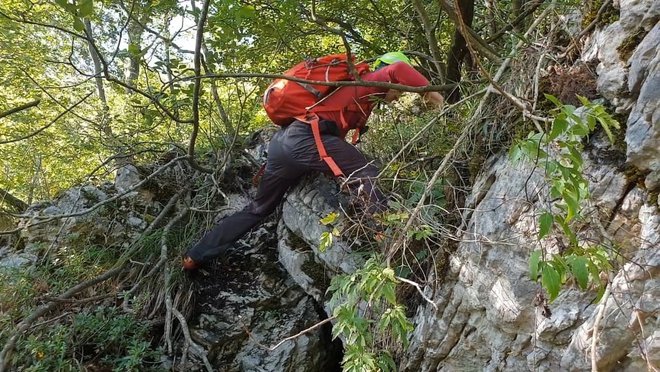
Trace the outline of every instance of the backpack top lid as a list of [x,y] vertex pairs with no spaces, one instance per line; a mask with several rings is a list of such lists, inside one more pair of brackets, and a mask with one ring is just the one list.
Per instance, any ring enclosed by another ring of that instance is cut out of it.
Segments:
[[[277,125],[284,126],[294,121],[296,117],[304,115],[309,111],[307,110],[335,90],[336,87],[326,85],[293,81],[283,78],[274,80],[264,93],[263,106],[270,119]],[[356,78],[351,74],[347,56],[343,54],[334,54],[312,59],[308,59],[300,62],[285,72],[284,75],[301,79],[320,82],[349,81]],[[353,64],[357,74],[360,75],[370,70],[368,64],[364,63]],[[350,60],[355,60],[353,55]]]

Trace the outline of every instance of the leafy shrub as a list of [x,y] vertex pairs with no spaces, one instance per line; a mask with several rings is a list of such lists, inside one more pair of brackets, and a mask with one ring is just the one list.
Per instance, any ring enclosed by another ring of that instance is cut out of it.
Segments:
[[374,256],[365,263],[364,267],[351,274],[337,276],[333,278],[328,292],[334,293],[330,302],[337,320],[333,328],[333,337],[341,337],[344,342],[344,358],[342,363],[344,371],[394,371],[396,367],[390,351],[384,349],[383,344],[389,341],[404,347],[408,347],[408,333],[413,330],[413,325],[406,317],[404,307],[396,301],[396,287],[399,282],[396,278],[394,270],[384,265],[380,256]]
[[539,217],[539,240],[547,236],[558,226],[568,240],[568,247],[561,252],[545,259],[546,255],[540,251],[533,252],[530,261],[530,276],[533,281],[539,279],[553,301],[558,295],[562,285],[570,278],[574,279],[582,290],[587,289],[590,282],[599,289],[599,298],[605,290],[600,280],[600,272],[611,268],[607,250],[601,246],[588,246],[580,242],[573,226],[575,222],[581,218],[581,210],[584,203],[589,197],[589,182],[583,175],[582,140],[595,129],[599,122],[612,144],[614,140],[611,128],[619,128],[619,124],[606,112],[603,106],[592,103],[583,97],[577,96],[583,105],[583,112],[579,115],[573,105],[564,105],[551,95],[545,97],[557,106],[549,133],[532,133],[524,140],[518,142],[510,149],[510,156],[514,162],[523,159],[533,162],[543,169],[546,179],[550,182],[549,199],[554,201],[552,210],[547,210]]
[[152,348],[149,338],[150,327],[127,314],[123,314],[114,307],[100,307],[93,310],[86,310],[72,316],[70,323],[61,322],[42,331],[33,333],[19,343],[16,354],[17,358],[14,364],[24,367],[26,371],[75,371],[95,364],[118,371],[132,371],[154,369],[162,351]]

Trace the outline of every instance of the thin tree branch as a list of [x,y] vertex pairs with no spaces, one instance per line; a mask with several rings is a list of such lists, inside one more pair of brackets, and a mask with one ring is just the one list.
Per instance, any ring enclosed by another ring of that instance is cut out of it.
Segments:
[[444,70],[441,64],[441,54],[438,46],[439,44],[435,34],[435,30],[430,21],[424,6],[420,0],[411,0],[421,20],[433,59],[432,62],[438,75],[440,82],[444,81]]
[[212,169],[206,168],[198,164],[195,160],[195,145],[199,130],[199,103],[201,87],[201,79],[197,78],[201,75],[201,47],[203,40],[204,25],[205,25],[211,0],[204,0],[198,22],[197,27],[194,61],[194,73],[195,77],[192,101],[192,112],[193,116],[192,121],[193,129],[189,140],[188,153],[188,160],[193,168],[204,173],[213,173]]
[[33,137],[42,132],[51,126],[58,121],[58,120],[71,111],[80,104],[82,103],[94,93],[90,92],[81,99],[71,106],[67,108],[62,112],[58,115],[46,125],[35,131],[27,135],[16,138],[9,140],[4,141],[0,141],[0,145],[18,142]]
[[4,202],[13,208],[18,211],[23,211],[29,207],[29,205],[20,199],[14,196],[4,189],[0,188],[0,203]]
[[281,74],[257,73],[223,73],[219,74],[210,74],[176,79],[172,82],[187,81],[197,79],[215,79],[238,78],[253,78],[276,79],[281,79],[310,84],[336,87],[349,86],[355,86],[376,87],[392,89],[408,92],[421,93],[433,91],[447,91],[455,87],[457,84],[431,85],[420,87],[413,87],[405,85],[383,82],[361,81],[336,81],[332,82],[322,81],[307,80]]
[[528,5],[526,10],[519,15],[519,16],[496,33],[492,35],[487,39],[486,38],[486,43],[490,44],[497,40],[501,37],[506,34],[506,32],[511,30],[525,19],[536,10],[539,6],[543,4],[544,0],[536,0],[536,1]]
[[457,26],[468,44],[472,43],[479,52],[485,57],[494,62],[500,62],[500,58],[495,51],[491,48],[489,44],[482,39],[473,29],[464,25],[462,27],[462,18],[460,14],[460,10],[457,4],[451,0],[438,0],[441,6],[455,25]]
[[[282,340],[278,343],[272,346],[268,347],[257,342],[259,346],[266,349],[270,351],[274,351],[279,347],[286,342],[294,339],[299,337],[304,334],[309,332],[323,325],[336,319],[336,316],[332,316],[321,321],[315,324],[308,328],[303,330],[296,334],[288,337]],[[249,331],[248,334],[249,336]]]
[[396,279],[403,282],[413,286],[414,287],[415,287],[424,300],[433,306],[436,311],[438,308],[436,304],[429,298],[424,294],[422,289],[420,285],[417,283],[413,281],[400,277],[397,276]]
[[22,105],[3,112],[0,112],[0,119],[18,112],[25,110],[29,108],[34,107],[40,104],[41,100],[35,100],[33,101]]

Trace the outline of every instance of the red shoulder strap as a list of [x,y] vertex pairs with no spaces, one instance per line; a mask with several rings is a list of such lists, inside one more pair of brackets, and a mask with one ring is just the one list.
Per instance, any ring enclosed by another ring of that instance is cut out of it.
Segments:
[[307,123],[311,125],[312,131],[317,149],[319,153],[321,160],[325,161],[326,163],[333,173],[335,177],[344,177],[343,173],[332,157],[328,155],[323,144],[321,137],[319,125],[319,117],[315,114],[311,113],[304,116],[296,117],[297,120]]

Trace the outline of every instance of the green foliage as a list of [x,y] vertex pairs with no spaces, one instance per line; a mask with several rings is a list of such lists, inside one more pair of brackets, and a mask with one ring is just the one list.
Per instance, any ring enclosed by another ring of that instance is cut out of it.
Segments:
[[130,315],[120,313],[117,309],[109,307],[101,307],[94,310],[86,310],[75,315],[69,324],[60,323],[40,333],[33,333],[18,344],[16,365],[24,366],[26,371],[74,371],[84,369],[83,367],[92,363],[120,371],[156,370],[155,365],[162,352],[152,347],[149,338],[149,327],[144,323],[140,323]]
[[583,110],[579,115],[574,106],[561,104],[555,97],[546,94],[546,98],[557,106],[549,133],[531,133],[526,139],[515,144],[510,148],[510,156],[513,161],[524,159],[535,162],[543,171],[550,184],[549,197],[554,200],[553,209],[544,211],[539,218],[538,238],[542,239],[550,234],[557,225],[569,242],[565,250],[546,259],[541,251],[534,251],[530,258],[530,278],[537,281],[540,273],[541,283],[548,292],[552,301],[557,297],[563,284],[570,278],[574,279],[582,290],[586,290],[591,282],[602,293],[603,287],[600,281],[600,272],[611,268],[606,251],[601,246],[587,247],[579,240],[574,228],[574,222],[580,219],[582,206],[589,197],[589,183],[583,175],[582,140],[595,129],[597,122],[602,127],[610,142],[614,142],[612,128],[619,129],[619,124],[605,110],[603,106],[593,103],[582,97],[578,97],[583,105]]
[[351,274],[347,274],[334,277],[328,290],[333,295],[330,303],[337,320],[333,328],[333,337],[343,337],[345,351],[343,365],[344,371],[394,371],[395,367],[391,354],[382,347],[383,340],[390,340],[403,346],[408,347],[408,335],[413,329],[413,325],[407,318],[405,314],[405,308],[396,301],[396,287],[399,282],[396,278],[394,270],[384,265],[380,256],[373,256],[365,263],[364,267]]
[[[152,326],[136,316],[124,312],[107,304],[97,308],[81,305],[69,306],[64,304],[63,317],[53,315],[53,319],[46,318],[43,326],[35,328],[25,337],[19,340],[13,364],[27,371],[81,371],[85,365],[93,364],[118,371],[157,370],[153,363],[158,361],[162,352],[152,345]],[[99,275],[114,265],[123,251],[117,247],[93,245],[83,230],[67,237],[63,244],[34,266],[20,269],[0,268],[0,340],[2,344],[16,332],[16,324],[37,308],[46,297],[55,297],[75,285]],[[133,258],[143,260],[159,250],[160,230],[140,240],[141,248]],[[91,296],[116,290],[117,283],[106,282],[92,288],[85,296]],[[135,314],[141,314],[140,303],[142,298],[130,299]],[[182,239],[181,234],[174,234],[176,239]],[[48,250],[47,243],[42,249]]]
[[326,226],[330,226],[333,230],[323,232],[320,237],[319,247],[319,251],[323,253],[330,247],[332,246],[333,242],[335,236],[340,236],[340,232],[337,228],[332,226],[333,223],[335,223],[339,215],[338,213],[332,212],[319,221]]

